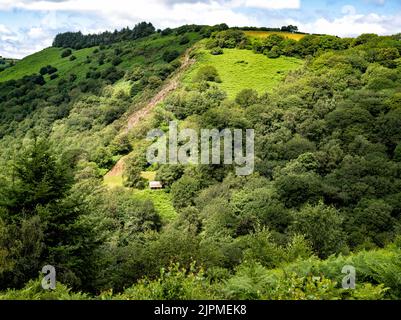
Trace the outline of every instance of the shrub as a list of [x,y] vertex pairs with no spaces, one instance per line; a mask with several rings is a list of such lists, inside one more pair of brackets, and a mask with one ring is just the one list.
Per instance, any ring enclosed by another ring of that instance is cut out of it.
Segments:
[[219,77],[217,69],[213,66],[204,66],[199,69],[194,79],[195,82],[209,81],[214,82],[220,83],[221,81],[220,77]]
[[117,56],[113,58],[112,62],[111,62],[113,66],[117,66],[122,63],[122,59],[118,56]]
[[183,176],[182,178],[172,184],[171,191],[173,198],[173,204],[175,208],[179,209],[194,205],[194,198],[200,189],[200,182],[198,179],[188,176]]
[[212,49],[211,48],[210,53],[213,55],[222,55],[224,52],[222,48],[217,47]]
[[64,50],[61,54],[61,58],[65,58],[71,55],[72,54],[72,50],[71,49],[68,49]]
[[19,290],[11,289],[3,293],[0,293],[0,300],[88,300],[89,298],[86,294],[80,293],[73,293],[70,288],[68,288],[62,284],[58,283],[56,285],[56,290],[43,290],[41,283],[41,279],[36,280],[32,280],[27,283],[23,289]]
[[180,38],[179,43],[180,45],[184,45],[190,42],[190,40],[187,35],[184,35]]
[[46,75],[48,72],[48,68],[46,67],[42,67],[39,72],[41,75]]
[[50,75],[55,73],[59,70],[56,68],[51,66],[47,66],[47,73]]
[[296,233],[305,235],[306,239],[312,243],[313,248],[318,255],[322,257],[327,257],[333,254],[340,253],[345,245],[345,235],[342,229],[343,218],[335,208],[326,206],[321,202],[316,206],[307,205],[299,211],[294,213],[294,218],[295,220],[290,229]]
[[235,100],[237,104],[238,104],[242,107],[248,107],[253,104],[255,104],[258,100],[258,94],[255,90],[251,89],[242,89],[237,95]]
[[177,50],[173,50],[171,51],[165,51],[162,57],[165,62],[169,63],[176,59],[180,56],[180,54]]
[[155,76],[151,76],[151,78],[150,76],[148,80],[148,84],[150,88],[151,89],[155,89],[159,87],[163,82],[162,81],[159,77]]

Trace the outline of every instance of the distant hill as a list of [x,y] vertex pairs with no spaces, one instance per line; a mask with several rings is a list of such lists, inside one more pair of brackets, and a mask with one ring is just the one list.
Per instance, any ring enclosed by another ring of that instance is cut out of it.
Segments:
[[[178,50],[178,54],[183,52],[181,46],[174,40],[178,39],[174,35],[161,37],[156,34],[140,40],[136,40],[134,47],[132,41],[123,41],[119,43],[101,47],[97,46],[78,50],[71,50],[71,54],[65,57],[61,56],[67,49],[53,47],[47,48],[37,53],[31,55],[19,61],[15,66],[0,73],[0,82],[10,80],[14,80],[34,74],[38,74],[41,68],[49,65],[53,67],[57,68],[59,78],[69,77],[72,74],[76,75],[78,80],[85,79],[87,73],[95,68],[99,73],[114,65],[125,70],[144,63],[145,57],[140,54],[143,48],[147,48],[157,56],[157,60],[162,61],[163,50],[158,51],[158,48],[164,48],[171,51]],[[184,49],[199,39],[199,37],[195,32],[188,35],[188,42],[183,47]],[[45,78],[50,80],[50,75]]]

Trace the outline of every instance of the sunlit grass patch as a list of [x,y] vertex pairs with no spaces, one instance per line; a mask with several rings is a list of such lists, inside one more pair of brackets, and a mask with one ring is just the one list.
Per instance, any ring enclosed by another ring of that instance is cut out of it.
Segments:
[[164,222],[171,221],[177,217],[177,213],[173,207],[172,202],[171,195],[163,190],[152,190],[147,189],[143,190],[134,190],[133,192],[134,196],[139,198],[143,200],[148,200],[152,201],[154,205],[156,210],[162,218]]
[[219,76],[222,82],[217,85],[228,94],[229,98],[234,98],[238,92],[247,88],[254,89],[260,93],[270,92],[274,88],[283,80],[287,72],[299,68],[304,62],[300,59],[289,57],[282,57],[275,59],[271,59],[261,54],[257,54],[250,50],[230,49],[224,49],[224,54],[220,55],[213,55],[207,50],[199,50],[198,60],[194,67],[189,71],[183,82],[191,83],[200,67],[207,65],[212,65],[217,69]]

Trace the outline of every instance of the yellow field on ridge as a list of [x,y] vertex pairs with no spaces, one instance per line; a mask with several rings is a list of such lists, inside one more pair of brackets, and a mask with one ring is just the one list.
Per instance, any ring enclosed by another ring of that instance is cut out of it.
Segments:
[[276,34],[281,35],[283,36],[297,41],[301,39],[306,35],[304,34],[300,34],[287,32],[269,31],[244,31],[244,33],[248,36],[258,38],[265,38],[269,36],[269,35]]

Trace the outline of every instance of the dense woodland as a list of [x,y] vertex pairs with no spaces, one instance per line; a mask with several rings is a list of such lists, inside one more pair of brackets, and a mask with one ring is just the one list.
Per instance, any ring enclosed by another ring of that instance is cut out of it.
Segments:
[[[223,26],[189,26],[157,32],[147,23],[119,32],[88,36],[70,33],[57,36],[53,46],[64,48],[60,59],[71,59],[80,48],[94,47],[82,65],[85,74],[62,73],[50,65],[42,65],[34,75],[0,83],[0,157],[2,166],[0,184],[0,290],[2,299],[395,299],[401,299],[401,36],[362,35],[354,39],[308,35],[297,41],[274,34],[263,39],[249,37],[243,31]],[[270,59],[286,56],[304,59],[303,67],[287,74],[284,81],[272,91],[261,94],[246,86],[231,100],[217,85],[222,81],[213,65],[200,67],[192,81],[183,83],[145,120],[127,134],[122,129],[126,118],[159,90],[180,65],[180,56],[192,46],[191,58],[197,59],[197,48],[205,48],[212,54],[223,55],[227,48],[253,51]],[[154,128],[166,130],[170,120],[178,120],[184,128],[253,128],[256,132],[256,171],[249,177],[236,177],[232,166],[214,165],[185,166],[177,165],[149,166],[146,161],[147,131]],[[164,220],[151,201],[135,195],[131,190],[147,187],[141,172],[156,171],[156,179],[162,181],[177,213],[174,219]],[[125,187],[111,188],[103,184],[103,176],[125,154],[128,158],[125,173]],[[40,285],[42,265],[56,266],[58,285],[56,291],[43,291]],[[353,265],[357,271],[356,290],[341,289],[343,265]]]

